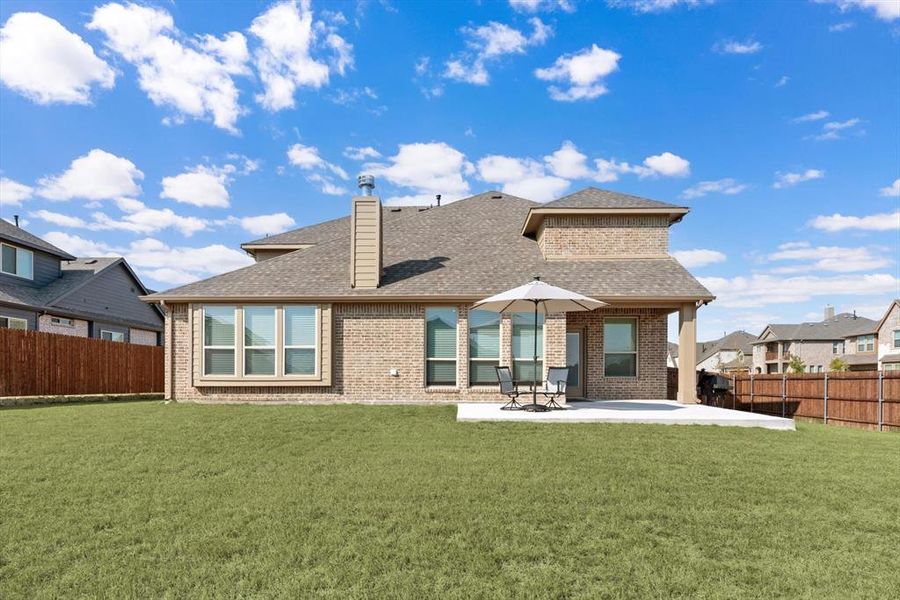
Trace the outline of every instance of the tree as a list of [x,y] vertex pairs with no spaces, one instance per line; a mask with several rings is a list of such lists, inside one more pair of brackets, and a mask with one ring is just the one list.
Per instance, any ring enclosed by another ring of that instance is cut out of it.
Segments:
[[801,373],[805,372],[806,365],[800,357],[796,355],[792,355],[788,363],[788,366],[792,373]]
[[833,372],[844,372],[849,371],[849,365],[847,361],[840,357],[835,357],[831,362],[829,366],[829,370]]

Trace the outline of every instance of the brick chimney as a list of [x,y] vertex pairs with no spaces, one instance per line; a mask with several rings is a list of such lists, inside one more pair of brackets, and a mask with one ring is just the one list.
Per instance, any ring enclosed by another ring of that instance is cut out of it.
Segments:
[[834,306],[830,304],[829,304],[825,306],[824,313],[824,320],[828,320],[833,318],[835,315]]
[[351,287],[361,289],[374,289],[379,286],[382,267],[382,213],[380,198],[373,195],[374,179],[371,175],[359,175],[358,185],[363,195],[353,197],[351,212]]

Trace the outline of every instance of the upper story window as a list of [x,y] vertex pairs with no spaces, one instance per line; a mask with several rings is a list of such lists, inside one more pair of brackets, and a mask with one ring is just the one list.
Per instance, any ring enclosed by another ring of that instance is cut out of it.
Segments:
[[3,243],[0,246],[0,270],[4,273],[28,279],[33,279],[33,252],[29,250]]
[[[534,313],[512,313],[512,342],[513,376],[518,381],[529,382],[543,380],[543,352],[544,316],[539,313],[536,330],[534,324]],[[537,365],[534,365],[535,341],[537,345]]]
[[833,341],[832,348],[832,354],[844,354],[844,341]]
[[875,335],[866,335],[857,337],[857,352],[874,352],[875,348]]
[[609,377],[637,377],[637,318],[611,318],[604,319],[603,345],[604,349],[604,376]]
[[448,307],[434,307],[426,309],[426,385],[456,385],[457,357],[457,309]]
[[58,317],[51,317],[50,321],[52,325],[56,326],[67,327],[74,327],[74,321],[73,319]]
[[900,330],[895,330],[893,333],[893,348],[900,348]]
[[500,314],[491,311],[477,310],[470,310],[468,314],[469,348],[469,379],[470,385],[488,385],[497,383],[496,368],[499,364],[500,352]]

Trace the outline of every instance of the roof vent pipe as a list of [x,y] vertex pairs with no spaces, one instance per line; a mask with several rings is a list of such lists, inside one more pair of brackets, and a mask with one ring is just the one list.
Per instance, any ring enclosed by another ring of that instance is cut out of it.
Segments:
[[437,207],[440,207],[441,205],[441,194],[436,194],[436,201]]
[[13,215],[15,227],[19,227],[19,216],[20,215],[17,214]]
[[357,177],[358,182],[358,186],[362,191],[362,195],[367,196],[372,196],[375,185],[374,176],[367,174],[362,174]]

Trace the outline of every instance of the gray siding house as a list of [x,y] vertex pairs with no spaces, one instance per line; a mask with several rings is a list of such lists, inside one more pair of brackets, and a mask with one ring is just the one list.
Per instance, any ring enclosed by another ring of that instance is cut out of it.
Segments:
[[24,329],[150,345],[162,345],[164,314],[160,307],[142,302],[139,297],[149,292],[122,257],[78,258],[0,218],[0,328]]

